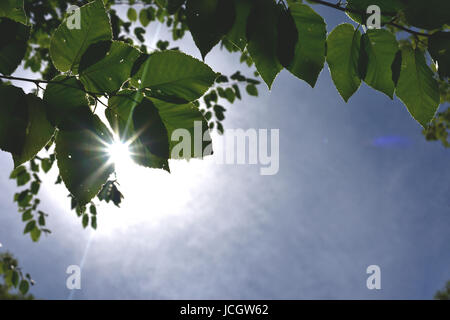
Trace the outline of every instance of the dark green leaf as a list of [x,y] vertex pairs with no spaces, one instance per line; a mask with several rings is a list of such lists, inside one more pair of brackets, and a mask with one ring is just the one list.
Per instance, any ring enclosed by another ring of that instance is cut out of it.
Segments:
[[24,235],[25,234],[32,231],[36,226],[36,221],[32,220],[33,221],[28,222],[25,227],[24,231]]
[[75,130],[61,130],[56,139],[56,149],[57,161],[61,176],[67,188],[77,200],[79,205],[84,205],[96,196],[114,169],[113,164],[109,162],[109,158],[107,150],[107,146],[112,143],[112,137],[109,131],[97,116],[92,116],[91,125],[83,129]]
[[21,280],[19,287],[20,292],[24,295],[26,295],[29,289],[29,284],[27,280]]
[[252,84],[248,84],[246,87],[246,90],[249,95],[254,96],[258,96],[258,91],[256,86]]
[[295,49],[295,55],[294,59],[287,69],[293,74],[299,78],[305,80],[310,86],[314,87],[317,80],[318,76],[323,68],[325,60],[326,30],[326,25],[322,17],[308,6],[296,3],[290,5],[290,10],[298,31],[298,40]]
[[21,152],[13,154],[14,164],[16,167],[34,158],[40,150],[44,148],[50,140],[54,133],[55,129],[47,119],[46,107],[41,98],[31,94],[26,95],[26,100],[28,111],[28,123],[26,131],[24,143]]
[[2,35],[0,38],[0,73],[7,75],[13,73],[20,64],[25,55],[31,28],[20,23],[4,18],[0,22],[0,31]]
[[235,15],[234,1],[226,0],[188,0],[186,7],[186,22],[195,42],[201,53],[203,58],[204,59],[207,54],[233,26]]
[[88,116],[90,112],[88,100],[83,86],[80,81],[73,77],[69,77],[61,75],[54,78],[47,86],[43,98],[48,110],[48,118],[52,124],[61,128],[72,128],[78,124],[84,117]]
[[22,0],[1,0],[0,3],[0,17],[6,17],[15,21],[19,22],[23,24],[27,24],[27,19],[24,8],[24,1]]
[[404,8],[404,5],[401,0],[347,0],[347,8],[358,11],[364,13],[363,16],[357,13],[347,12],[347,15],[356,22],[365,25],[367,21],[368,17],[367,12],[367,8],[372,5],[377,5],[381,10],[381,22],[384,23],[391,21],[394,16],[398,14],[398,12]]
[[0,149],[15,154],[19,154],[23,149],[26,137],[26,132],[28,125],[28,110],[26,97],[22,89],[9,85],[7,86],[0,86],[0,100],[1,98],[0,110],[2,115],[0,118]]
[[450,25],[450,1],[444,0],[429,0],[425,1],[421,0],[401,0],[405,6],[404,12],[406,20],[410,24],[416,27],[431,30],[439,28],[445,25],[445,24]]

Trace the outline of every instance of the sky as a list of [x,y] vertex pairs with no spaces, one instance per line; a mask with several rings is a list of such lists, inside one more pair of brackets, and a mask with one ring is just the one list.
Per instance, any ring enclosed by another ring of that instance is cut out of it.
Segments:
[[[13,165],[10,154],[0,152],[0,243],[18,258],[22,267],[37,281],[31,292],[38,298],[51,299],[428,299],[450,279],[450,171],[449,167],[450,151],[439,143],[425,141],[419,124],[415,122],[398,99],[393,100],[363,85],[347,104],[339,97],[326,67],[322,72],[314,89],[286,71],[281,72],[270,91],[263,85],[259,86],[260,98],[247,97],[227,107],[225,129],[280,129],[280,165],[278,175],[261,176],[257,165],[218,165],[214,159],[170,162],[172,173],[126,165],[117,173],[125,198],[120,210],[111,205],[100,205],[97,231],[82,228],[80,219],[70,210],[67,190],[52,183],[57,179],[55,167],[45,178],[41,193],[42,209],[50,215],[47,221],[52,234],[35,243],[22,233],[24,225],[12,199],[17,187],[8,177]],[[243,68],[236,53],[232,55],[215,48],[205,61],[216,71],[228,74]],[[82,266],[82,290],[71,291],[66,288],[66,268],[71,265]],[[381,290],[368,290],[366,268],[370,265],[379,265],[381,270]],[[313,6],[327,20],[329,32],[336,24],[348,21],[344,15],[325,8]],[[188,35],[180,45],[184,52],[201,57]],[[158,31],[155,24],[149,24],[148,43],[152,44]],[[221,138],[213,134],[214,148],[221,148]],[[162,29],[159,37],[171,39]],[[28,75],[23,70],[15,75]]]

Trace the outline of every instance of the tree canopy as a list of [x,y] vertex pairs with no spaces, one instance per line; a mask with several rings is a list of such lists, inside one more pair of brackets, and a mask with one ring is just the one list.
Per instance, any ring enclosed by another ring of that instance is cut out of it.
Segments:
[[[59,173],[56,183],[64,183],[70,194],[71,206],[81,219],[83,227],[97,228],[96,201],[112,202],[119,207],[123,196],[114,177],[114,164],[110,162],[106,149],[116,136],[127,142],[136,163],[142,166],[170,171],[168,160],[172,157],[170,135],[176,127],[193,131],[193,121],[200,121],[204,132],[215,129],[222,133],[226,109],[223,105],[235,103],[245,93],[257,97],[261,78],[269,90],[283,68],[313,88],[323,68],[327,65],[338,94],[347,102],[363,83],[393,99],[396,95],[405,105],[407,110],[423,129],[428,140],[440,140],[448,148],[449,110],[436,114],[440,105],[449,102],[450,52],[449,48],[450,2],[437,0],[352,0],[336,3],[318,0],[303,1],[245,0],[162,0],[126,1],[104,0],[87,1],[3,0],[0,6],[0,29],[4,35],[0,41],[0,78],[4,80],[0,87],[1,108],[0,125],[0,149],[12,155],[15,168],[10,177],[16,180],[18,187],[27,187],[13,196],[25,223],[25,230],[34,242],[51,231],[45,227],[47,214],[39,209],[40,174],[48,172],[56,162]],[[189,31],[203,59],[217,45],[229,52],[241,52],[241,62],[256,69],[251,77],[239,71],[226,75],[217,73],[207,64],[184,53],[178,48],[170,48],[169,41],[159,41],[156,48],[149,48],[145,43],[146,28],[153,23],[164,24],[170,31],[174,41],[181,39]],[[347,13],[348,22],[339,25],[327,34],[326,21],[313,9],[314,5],[320,5]],[[380,29],[366,24],[374,16],[367,8],[376,4],[380,9]],[[14,76],[19,65],[41,75],[32,79]],[[27,95],[22,88],[11,84],[11,80],[34,83],[37,89]],[[122,20],[115,10],[118,5],[127,6],[127,21]],[[104,123],[98,115],[97,106],[103,106],[108,123]],[[200,156],[193,151],[179,157],[186,159]]]

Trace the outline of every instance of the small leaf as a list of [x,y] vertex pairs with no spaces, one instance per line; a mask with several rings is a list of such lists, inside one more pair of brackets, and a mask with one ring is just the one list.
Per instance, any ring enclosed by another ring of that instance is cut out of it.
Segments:
[[127,12],[127,16],[129,20],[134,22],[135,21],[137,20],[137,13],[135,9],[131,7],[130,7]]
[[80,29],[69,29],[67,21],[68,17],[67,15],[55,32],[51,40],[50,47],[50,55],[55,67],[62,72],[66,72],[70,70],[77,74],[80,61],[83,54],[91,44],[98,42],[112,39],[112,32],[109,18],[107,14],[102,0],[97,0],[81,7],[79,12],[80,16]]
[[19,274],[18,272],[14,270],[12,274],[11,281],[12,285],[17,288],[17,287],[19,283]]
[[85,214],[84,213],[82,220],[82,224],[83,228],[86,228],[89,224],[89,215]]
[[26,226],[25,225],[24,234],[25,234],[32,231],[36,226],[36,221],[32,220],[33,221],[28,222]]
[[19,289],[22,294],[25,295],[28,293],[29,288],[29,284],[27,280],[21,280],[20,282]]
[[450,32],[437,32],[432,34],[432,35],[429,39],[428,46],[428,50],[434,61],[438,61],[438,72],[441,77],[444,78],[450,77]]
[[246,90],[249,95],[254,96],[258,96],[258,91],[256,86],[252,84],[248,84],[246,87]]

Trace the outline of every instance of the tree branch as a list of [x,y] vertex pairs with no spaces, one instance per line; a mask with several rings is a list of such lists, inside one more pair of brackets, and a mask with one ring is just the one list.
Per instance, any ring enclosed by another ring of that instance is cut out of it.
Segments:
[[[309,0],[312,2],[332,8],[344,12],[357,13],[355,14],[365,15],[366,13],[364,12],[346,7],[341,7],[340,2],[336,4],[321,0]],[[431,36],[430,34],[426,33],[419,32],[412,30],[391,21],[386,23],[388,25],[395,27],[412,34],[414,35],[427,37]],[[394,16],[397,14],[393,13],[384,13],[384,15],[390,16]]]

